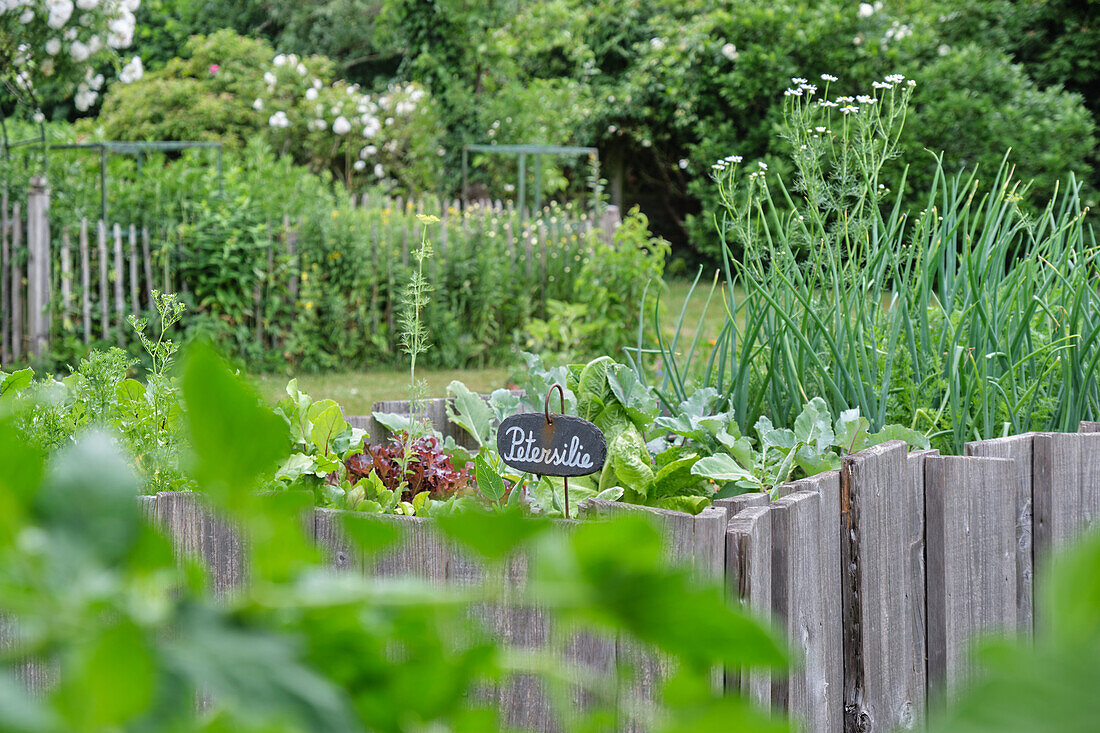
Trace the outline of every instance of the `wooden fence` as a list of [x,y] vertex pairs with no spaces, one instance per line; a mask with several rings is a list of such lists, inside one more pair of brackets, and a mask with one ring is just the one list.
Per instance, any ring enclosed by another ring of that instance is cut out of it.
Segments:
[[[52,338],[68,335],[86,343],[103,342],[120,345],[133,339],[126,317],[153,311],[152,290],[188,294],[192,288],[185,265],[186,247],[178,227],[88,221],[50,223],[50,194],[44,178],[34,178],[23,203],[4,191],[0,205],[0,365],[46,353]],[[428,264],[435,275],[451,256],[462,262],[469,252],[456,244],[484,235],[496,239],[537,298],[555,297],[546,284],[578,268],[569,266],[575,254],[584,253],[588,234],[595,231],[608,238],[620,222],[617,208],[608,206],[598,218],[589,211],[554,205],[535,218],[521,218],[510,202],[486,201],[467,203],[437,199],[410,200],[365,195],[351,198],[354,206],[379,213],[364,236],[370,240],[370,261],[348,264],[380,273],[380,281],[367,296],[374,305],[383,297],[391,300],[378,309],[374,331],[382,320],[393,334],[398,297],[423,227],[414,214],[429,213],[442,219],[433,237],[437,256]],[[252,297],[248,325],[257,344],[277,345],[269,329],[274,311],[296,310],[304,272],[299,237],[304,221],[286,218],[270,231],[271,244],[252,281],[240,285]]]
[[[913,728],[967,676],[970,640],[985,634],[1030,636],[1043,620],[1032,604],[1046,578],[1050,556],[1100,518],[1100,423],[1083,423],[1078,434],[1037,433],[969,443],[964,456],[941,456],[935,451],[910,451],[898,440],[845,457],[841,469],[779,487],[775,497],[753,493],[720,500],[697,516],[595,500],[582,503],[582,517],[590,519],[637,511],[652,516],[666,534],[668,558],[693,564],[700,578],[724,578],[729,598],[769,621],[785,638],[797,662],[787,671],[774,673],[730,669],[723,672],[725,690],[742,692],[763,708],[786,712],[813,733],[852,733]],[[369,561],[341,536],[335,510],[315,509],[309,527],[329,564],[342,571],[378,576],[416,575],[438,584],[476,581],[485,570],[439,536],[427,518],[382,516],[408,530],[399,548]],[[164,493],[141,499],[147,514],[168,530],[180,554],[200,557],[210,570],[214,592],[225,595],[248,581],[240,538],[190,493]],[[669,662],[641,651],[631,639],[575,638],[568,647],[567,660],[606,674],[627,660],[640,672],[631,683],[631,696],[652,697]],[[491,691],[508,725],[536,731],[556,730],[569,721],[554,720],[538,681],[521,677]],[[550,617],[536,608],[493,608],[478,612],[489,629],[509,644],[535,648],[550,638]],[[460,429],[446,421],[444,399],[429,401],[427,415],[444,433],[466,440]],[[518,557],[506,564],[508,584],[525,584],[528,558]],[[24,679],[38,686],[53,674],[47,665],[26,665]],[[370,416],[347,417],[379,440],[385,432]],[[401,411],[401,403],[375,403],[376,410]],[[575,522],[561,521],[558,525],[566,532]],[[584,704],[579,689],[573,702]]]

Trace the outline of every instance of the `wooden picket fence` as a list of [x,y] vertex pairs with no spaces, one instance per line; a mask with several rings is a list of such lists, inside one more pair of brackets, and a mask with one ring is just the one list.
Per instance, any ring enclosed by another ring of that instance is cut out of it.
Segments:
[[[697,516],[596,500],[581,503],[582,521],[624,513],[643,513],[653,518],[666,535],[669,561],[692,563],[698,578],[724,580],[729,597],[780,630],[796,661],[787,672],[728,669],[721,674],[726,691],[739,691],[767,710],[785,711],[811,733],[859,733],[914,728],[964,680],[969,671],[968,646],[979,635],[1029,635],[1041,629],[1041,610],[1032,605],[1047,578],[1050,557],[1100,518],[1100,423],[1083,423],[1078,434],[1037,433],[969,443],[964,456],[941,456],[935,451],[910,451],[897,440],[845,457],[841,469],[779,487],[776,498],[754,493],[720,500]],[[306,524],[330,565],[340,571],[387,577],[413,575],[441,585],[476,582],[487,570],[439,535],[429,518],[378,516],[407,530],[401,545],[383,555],[366,557],[341,535],[338,510],[316,509]],[[226,594],[248,582],[241,538],[191,493],[163,493],[140,499],[147,515],[167,530],[181,556],[199,557],[209,569],[215,594]],[[632,640],[576,636],[568,646],[565,661],[605,676],[627,662],[637,671],[624,694],[650,700],[669,669],[667,660],[645,651]],[[510,726],[537,731],[558,731],[570,721],[555,719],[538,680],[522,677],[487,691]],[[551,638],[551,617],[536,607],[506,606],[475,610],[488,629],[508,644],[536,649]],[[427,404],[427,417],[446,434],[468,442],[460,429],[446,421],[444,399]],[[507,587],[523,588],[531,557],[514,557],[503,567]],[[49,665],[27,664],[23,678],[38,690],[57,674]],[[348,421],[381,440],[385,431],[369,416],[348,416]],[[375,411],[407,412],[407,403],[375,403]],[[585,703],[579,687],[573,695],[577,710]],[[577,522],[561,520],[558,528],[567,532]]]
[[[101,342],[121,345],[133,339],[126,317],[153,311],[152,291],[190,293],[190,286],[180,266],[184,250],[177,227],[114,223],[84,219],[72,224],[50,224],[50,192],[43,178],[34,178],[23,203],[5,191],[0,200],[0,365],[45,354],[52,338],[68,333],[86,343]],[[588,234],[595,231],[608,238],[620,222],[618,209],[607,206],[598,216],[586,210],[554,205],[535,217],[521,217],[511,202],[488,201],[463,202],[433,198],[411,200],[365,195],[351,198],[353,206],[375,210],[397,224],[380,229],[376,221],[370,230],[371,261],[350,264],[380,272],[386,292],[397,293],[423,228],[414,215],[422,212],[441,218],[435,244],[437,254],[430,263],[433,272],[444,266],[451,248],[456,259],[466,255],[453,245],[478,233],[470,218],[484,216],[502,247],[541,301],[548,297],[547,281],[553,280],[555,263],[566,272],[574,255],[584,254]],[[265,314],[277,303],[296,309],[302,278],[299,232],[304,222],[287,217],[271,231],[265,271],[244,288],[251,288],[252,313],[248,321],[257,344],[278,345],[265,329]],[[397,301],[384,308],[382,318],[393,334]],[[278,262],[288,263],[280,275]]]

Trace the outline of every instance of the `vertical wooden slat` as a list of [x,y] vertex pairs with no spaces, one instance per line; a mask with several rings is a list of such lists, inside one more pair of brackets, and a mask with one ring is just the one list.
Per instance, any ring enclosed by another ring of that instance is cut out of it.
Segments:
[[45,178],[35,175],[31,180],[28,193],[26,241],[28,254],[26,275],[27,279],[27,332],[29,353],[34,356],[41,356],[48,348],[49,332],[48,306],[50,301],[51,269],[49,215],[49,190]]
[[118,335],[121,339],[125,315],[124,284],[125,273],[122,249],[122,238],[120,225],[116,223],[113,228],[114,252],[114,267],[113,271],[114,287],[115,322],[118,329]]
[[1049,559],[1052,553],[1072,542],[1080,532],[1100,515],[1100,470],[1098,466],[1100,446],[1100,433],[1054,434],[1036,434],[1033,445],[1034,554],[1036,567],[1036,593],[1038,597],[1040,581],[1038,569],[1041,560]]
[[812,731],[829,731],[829,703],[826,693],[826,640],[823,566],[820,549],[823,527],[821,494],[813,491],[796,491],[772,503],[772,604],[777,622],[786,632],[786,640],[797,660],[786,673],[773,675],[772,702],[776,708],[789,710],[791,716]]
[[153,311],[155,306],[153,302],[153,291],[155,288],[152,270],[152,262],[150,246],[150,236],[148,226],[143,226],[141,230],[141,242],[143,269],[145,280],[146,306],[148,311]]
[[99,298],[101,329],[101,338],[106,341],[110,338],[109,331],[109,311],[108,278],[107,233],[106,222],[99,220],[97,228],[97,250],[99,270]]
[[9,219],[7,186],[4,185],[0,194],[0,363],[7,363],[11,358],[11,300],[9,292],[9,279],[11,252],[9,241]]
[[948,456],[925,459],[927,548],[927,595],[928,685],[933,689],[956,690],[968,675],[968,646],[977,634],[1014,630],[1017,624],[1016,561],[1016,491],[1015,462],[1009,459]]
[[743,510],[750,507],[763,506],[767,506],[771,500],[769,494],[762,492],[751,492],[728,498],[717,499],[713,500],[713,506],[725,508],[728,516],[731,520]]
[[288,290],[292,303],[297,299],[299,288],[299,276],[301,269],[297,253],[297,231],[292,231],[290,227],[290,221],[288,216],[284,216],[283,222],[285,241],[289,263],[290,280]]
[[141,313],[141,309],[139,297],[139,264],[137,254],[137,233],[136,226],[131,223],[128,233],[129,255],[130,313],[137,315]]
[[314,539],[321,551],[327,565],[338,570],[362,572],[364,565],[364,560],[361,554],[346,537],[340,525],[340,519],[344,511],[325,508],[316,508],[313,513],[314,527]]
[[84,344],[90,343],[92,330],[91,295],[91,278],[87,219],[83,218],[81,222],[79,241],[81,269],[81,299],[83,334]]
[[1100,433],[1100,422],[1081,421],[1079,427],[1079,433]]
[[23,352],[23,306],[22,283],[22,269],[20,263],[20,254],[22,247],[22,222],[20,205],[16,203],[12,207],[11,260],[10,264],[11,288],[11,356],[14,361],[20,360]]
[[925,704],[925,673],[923,621],[917,614],[913,600],[924,595],[924,577],[916,577],[911,560],[914,549],[920,547],[924,536],[913,529],[923,525],[923,499],[911,480],[905,443],[891,441],[844,458],[841,473],[841,513],[842,597],[844,628],[844,706],[846,731],[888,731],[898,727],[912,727],[923,713]]
[[820,495],[820,527],[816,535],[817,546],[816,555],[820,566],[817,571],[821,579],[821,625],[823,662],[821,679],[807,680],[818,687],[808,690],[820,706],[821,715],[805,719],[818,721],[809,729],[831,731],[841,730],[843,726],[843,627],[841,590],[842,578],[840,540],[840,471],[830,471],[779,487],[777,493],[781,498],[803,490]]
[[982,457],[1008,459],[1014,462],[1016,528],[1015,533],[1017,630],[1023,635],[1031,635],[1033,628],[1033,546],[1032,529],[1033,519],[1032,486],[1034,434],[1022,435],[967,443],[964,447],[964,455]]
[[210,587],[215,596],[224,596],[230,592],[243,586],[247,579],[242,542],[238,532],[227,522],[215,516],[204,503],[201,496],[190,492],[162,492],[157,495],[157,519],[172,540],[178,558],[191,557],[201,560],[209,570],[211,583]]
[[[726,570],[728,592],[731,597],[739,599],[742,607],[759,618],[770,622],[772,603],[772,544],[770,502],[747,506],[729,520],[726,538],[727,555]],[[767,670],[726,670],[726,689],[746,695],[755,705],[764,710],[771,709],[771,673]]]
[[63,324],[65,330],[68,331],[72,326],[72,276],[71,243],[68,230],[63,230],[61,241],[61,289]]

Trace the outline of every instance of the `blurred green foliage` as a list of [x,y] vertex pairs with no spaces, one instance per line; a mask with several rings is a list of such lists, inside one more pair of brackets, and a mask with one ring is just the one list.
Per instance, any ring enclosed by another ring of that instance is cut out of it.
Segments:
[[[729,605],[720,587],[695,582],[690,569],[667,564],[660,533],[641,517],[585,524],[567,533],[512,512],[454,515],[438,527],[488,568],[481,580],[459,588],[433,585],[413,577],[383,579],[326,570],[301,523],[302,502],[294,493],[256,494],[258,478],[273,468],[284,451],[285,427],[208,347],[196,346],[186,356],[181,379],[190,453],[186,469],[215,509],[241,532],[248,583],[218,599],[211,593],[204,570],[192,559],[177,560],[169,541],[139,510],[136,481],[111,437],[93,431],[47,460],[21,439],[7,415],[0,417],[0,610],[8,639],[0,658],[0,729],[24,732],[119,731],[313,731],[494,730],[502,723],[475,690],[522,673],[544,679],[550,704],[571,729],[586,730],[632,720],[653,730],[787,730],[737,698],[726,698],[711,685],[714,666],[782,666],[786,656],[768,630]],[[470,605],[505,601],[524,607],[537,605],[564,627],[600,635],[626,635],[670,658],[672,672],[650,704],[621,693],[634,673],[625,666],[595,678],[561,660],[569,639],[562,635],[540,652],[512,648],[480,625]],[[402,539],[399,530],[359,514],[338,517],[355,550],[371,557]],[[525,589],[506,586],[500,560],[531,551],[537,559]],[[31,693],[19,679],[27,658],[43,663],[52,684]],[[579,710],[573,702],[573,685],[581,685],[591,706]]]

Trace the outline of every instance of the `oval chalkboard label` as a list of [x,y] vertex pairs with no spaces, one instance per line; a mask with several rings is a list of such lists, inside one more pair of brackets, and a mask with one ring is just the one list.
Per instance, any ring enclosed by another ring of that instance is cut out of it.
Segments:
[[551,415],[552,422],[548,423],[543,412],[515,414],[500,423],[497,436],[498,452],[506,464],[517,470],[541,475],[560,476],[580,476],[595,473],[601,469],[606,459],[606,441],[601,431],[593,424],[578,417],[563,415]]

